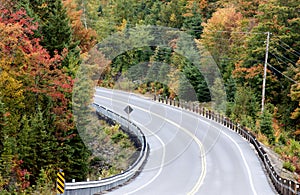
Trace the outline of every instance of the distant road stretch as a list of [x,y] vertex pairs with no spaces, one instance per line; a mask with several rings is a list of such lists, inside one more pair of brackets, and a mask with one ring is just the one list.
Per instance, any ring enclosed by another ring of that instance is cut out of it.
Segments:
[[152,101],[143,97],[133,94],[116,90],[111,90],[97,87],[94,102],[109,109],[125,117],[128,117],[124,110],[128,104],[134,109],[128,118],[142,129],[150,146],[150,153],[146,164],[142,171],[136,178],[126,185],[113,190],[108,194],[139,194],[143,195],[147,194],[164,195],[168,194],[173,195],[195,194],[212,195],[262,195],[275,194],[270,185],[256,154],[247,142],[236,133],[214,122],[187,111]]

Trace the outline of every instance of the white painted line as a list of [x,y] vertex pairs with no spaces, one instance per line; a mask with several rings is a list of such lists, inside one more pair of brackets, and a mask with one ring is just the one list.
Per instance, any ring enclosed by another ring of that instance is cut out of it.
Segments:
[[[143,185],[136,189],[126,194],[132,194],[146,187],[154,181],[161,173],[164,166],[164,163],[166,154],[166,150],[164,142],[153,132],[149,129],[147,128],[143,125],[142,124],[135,121],[133,122],[136,124],[142,127],[153,134],[158,140],[161,143],[163,151],[162,158],[159,168],[159,170],[153,178]],[[95,94],[95,96],[110,100],[111,100],[113,99],[102,96],[101,96]],[[119,102],[121,101],[115,100],[112,101],[116,101]],[[137,106],[132,106],[135,107]],[[123,103],[122,101],[121,103]],[[151,153],[151,150],[150,151]]]
[[[240,147],[237,142],[221,129],[218,128],[213,125],[210,126],[218,130],[220,130],[221,133],[227,137],[230,141],[234,143],[234,144],[237,148],[238,149],[248,173],[248,177],[253,194],[253,195],[257,195],[257,193],[253,183],[253,178],[248,164],[243,153],[242,154],[242,149]],[[188,112],[184,112],[189,115],[196,118],[195,113],[187,111]],[[199,118],[203,123],[210,124],[206,121],[202,119],[200,118]],[[220,123],[213,121],[212,121],[218,124]],[[168,106],[168,105],[163,104],[163,105]],[[170,105],[169,107],[171,107]]]
[[[257,195],[257,193],[253,183],[253,178],[248,164],[243,153],[242,154],[242,150],[236,141],[232,138],[226,133],[222,130],[212,125],[211,127],[216,128],[214,129],[220,130],[221,133],[227,137],[230,141],[234,143],[234,144],[237,148],[240,154],[246,169],[248,173],[248,177],[252,191],[254,195]],[[185,113],[203,122],[203,123],[210,124],[210,123],[200,118],[195,116],[195,113],[191,112],[191,114],[189,111],[185,110],[172,106],[167,105],[162,103],[161,105],[162,105],[165,107],[171,108],[171,109],[179,111],[187,111],[183,113]],[[172,124],[174,124],[174,122],[167,119],[167,121],[171,123]],[[197,192],[198,191],[192,190],[191,192],[192,194]],[[196,185],[193,189],[200,183],[198,181]],[[145,112],[145,109],[139,108],[138,109],[144,110]],[[181,129],[183,130],[184,129],[180,127],[180,129]],[[197,188],[199,189],[201,185]],[[155,114],[155,115],[157,114],[153,113],[151,114]],[[201,152],[203,152],[202,149]],[[121,94],[124,95],[126,94]],[[147,99],[142,99],[145,100]],[[200,176],[200,178],[199,181],[201,178]],[[217,124],[219,124],[218,122]],[[201,148],[203,148],[202,146]]]
[[[230,140],[232,141],[237,148],[238,149],[243,161],[248,173],[248,177],[250,184],[253,194],[253,195],[257,195],[257,193],[254,186],[253,181],[252,175],[248,164],[243,153],[242,154],[242,150],[236,141],[223,131],[221,130],[220,132],[224,135]],[[212,127],[216,129],[218,128],[214,126],[213,126]]]
[[[160,164],[159,170],[155,176],[145,184],[127,194],[132,194],[144,188],[150,184],[161,174],[164,164],[166,152],[166,150],[164,142],[155,134],[153,135],[158,139],[161,144],[163,148],[163,151],[162,160]],[[139,126],[143,126],[144,128],[150,132],[153,132],[141,124],[135,121],[134,123],[135,123]]]
[[[172,124],[183,131],[188,135],[198,144],[201,155],[199,156],[202,156],[201,160],[202,166],[201,173],[197,181],[197,182],[190,192],[187,194],[195,194],[199,189],[203,183],[204,179],[206,175],[206,156],[204,148],[202,144],[198,138],[189,131],[176,123],[168,119],[164,118],[157,114],[149,111],[145,109],[132,105],[131,106],[141,110],[145,112],[147,112],[157,116],[158,117],[166,121],[171,124]],[[114,100],[110,98],[105,97],[100,95],[95,94],[95,96],[100,97],[114,101],[121,103],[125,103],[123,102],[118,100]],[[152,181],[151,179],[151,182],[148,182],[147,185],[149,185]],[[143,188],[139,188],[139,190],[141,189]],[[144,186],[142,187],[147,187],[145,186]]]

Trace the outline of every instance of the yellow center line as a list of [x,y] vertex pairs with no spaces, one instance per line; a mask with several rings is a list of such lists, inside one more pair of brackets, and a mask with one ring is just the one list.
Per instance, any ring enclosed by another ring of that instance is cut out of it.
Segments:
[[[131,106],[148,113],[150,113],[166,121],[171,124],[172,124],[183,131],[193,139],[197,144],[199,148],[201,154],[201,160],[202,166],[201,173],[197,182],[190,192],[188,192],[189,195],[194,194],[197,192],[203,183],[204,179],[206,175],[206,157],[204,148],[202,144],[199,139],[188,130],[182,127],[176,123],[168,119],[164,118],[157,114],[143,108],[135,106],[136,105],[131,105]],[[111,100],[116,102],[123,103],[125,103],[124,102],[110,98],[95,94],[95,97],[100,97]]]

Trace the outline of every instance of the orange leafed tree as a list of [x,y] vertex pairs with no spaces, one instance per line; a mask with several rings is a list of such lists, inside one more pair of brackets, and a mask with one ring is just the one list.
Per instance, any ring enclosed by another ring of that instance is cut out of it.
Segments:
[[33,38],[34,31],[38,28],[38,24],[33,22],[32,18],[29,18],[24,10],[20,10],[14,13],[13,13],[8,10],[1,10],[0,13],[2,17],[0,17],[0,63],[2,71],[3,71],[2,76],[8,75],[18,81],[22,87],[27,100],[27,109],[36,109],[35,105],[42,105],[46,97],[46,99],[50,98],[52,103],[52,111],[56,116],[56,124],[58,130],[66,131],[72,127],[71,116],[69,109],[70,94],[73,86],[73,80],[65,74],[61,69],[62,56],[56,55],[52,58],[49,54],[40,44],[40,40],[36,38]]
[[81,50],[82,53],[88,52],[96,43],[96,38],[97,36],[95,31],[90,28],[85,28],[81,20],[82,14],[82,10],[77,10],[77,6],[74,2],[73,0],[64,0],[63,3],[67,10],[67,13],[70,19],[71,25],[73,32],[73,37],[74,41],[79,41],[79,46]]

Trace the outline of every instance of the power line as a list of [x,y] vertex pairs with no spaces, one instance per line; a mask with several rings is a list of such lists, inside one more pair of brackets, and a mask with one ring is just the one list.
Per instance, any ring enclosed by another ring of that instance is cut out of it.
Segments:
[[[240,42],[246,42],[250,41],[244,38],[247,38],[244,36],[235,38],[233,37],[227,38],[223,38],[213,37],[215,36],[211,34],[211,35],[206,36],[208,35],[204,36],[209,38],[207,39],[218,40],[223,40],[228,41],[226,40],[230,41],[237,42],[241,40],[243,40]],[[263,40],[254,40],[256,41],[251,41],[251,43],[255,42],[256,43],[261,43],[265,42],[265,40],[261,41]]]
[[286,75],[274,67],[268,63],[267,65],[283,76],[289,80],[295,83],[296,84],[298,84],[298,82],[294,80],[290,77]]
[[[284,64],[288,66],[290,66],[290,64],[288,64],[282,59],[276,55],[272,53],[270,53],[271,55],[275,57],[279,65],[280,64]],[[279,62],[280,60],[281,62],[282,63]]]
[[217,31],[209,30],[203,30],[204,33],[205,31],[209,32],[224,33],[239,34],[265,34],[265,32],[256,32],[242,31],[224,31],[218,30],[220,31],[216,30]]
[[296,51],[295,49],[291,47],[287,44],[281,40],[279,39],[281,38],[277,37],[278,39],[276,40],[280,42],[284,45],[285,45],[299,55],[300,58],[300,52]]
[[294,50],[295,52],[295,50],[291,48],[289,49],[286,47],[285,47],[280,44],[275,42],[275,44],[279,45],[279,46],[287,51],[295,56],[300,58],[300,53],[299,55],[290,51],[290,50]]
[[[284,56],[279,54],[278,52],[273,49],[271,50],[273,51],[282,57],[286,60],[290,62],[294,67],[295,65],[294,66],[295,62],[294,62],[290,59]],[[280,57],[275,54],[272,53],[272,55],[276,57],[276,56],[280,59],[282,60],[279,60],[285,63]],[[287,65],[288,65],[288,64],[287,63]]]

